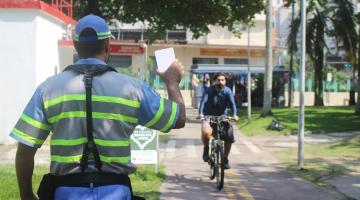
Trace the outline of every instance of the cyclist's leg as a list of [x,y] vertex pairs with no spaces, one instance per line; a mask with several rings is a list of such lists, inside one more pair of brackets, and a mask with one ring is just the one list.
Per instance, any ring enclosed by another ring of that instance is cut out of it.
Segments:
[[227,122],[224,122],[225,131],[224,142],[224,157],[225,155],[224,164],[225,169],[229,169],[230,167],[228,157],[231,149],[232,143],[236,142],[235,141],[233,133],[233,128],[231,124]]
[[203,158],[204,162],[208,162],[209,158],[209,153],[208,155],[209,149],[209,141],[212,134],[212,129],[210,125],[208,120],[204,119],[206,120],[202,120],[202,125],[201,132],[202,130],[201,138],[204,146],[203,153]]

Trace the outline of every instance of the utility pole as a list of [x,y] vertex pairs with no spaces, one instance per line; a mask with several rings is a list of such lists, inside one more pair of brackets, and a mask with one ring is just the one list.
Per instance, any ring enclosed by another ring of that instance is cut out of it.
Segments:
[[250,27],[248,24],[248,47],[247,51],[248,57],[248,65],[247,82],[247,99],[248,105],[247,114],[249,121],[251,118],[251,80],[250,63]]
[[301,56],[300,77],[300,102],[298,118],[298,165],[299,169],[303,169],[304,165],[304,122],[305,124],[304,117],[304,113],[305,109],[304,104],[305,79],[305,59],[306,53],[305,49],[306,41],[306,0],[301,0]]

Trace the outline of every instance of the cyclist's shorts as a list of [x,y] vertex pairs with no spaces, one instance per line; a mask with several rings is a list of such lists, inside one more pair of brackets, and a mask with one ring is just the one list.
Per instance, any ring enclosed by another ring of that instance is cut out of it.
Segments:
[[[225,129],[225,135],[222,135],[224,136],[220,138],[225,141],[230,143],[234,143],[235,141],[233,133],[233,128],[231,124],[232,123],[226,122],[222,122]],[[210,128],[210,127],[214,129],[214,127],[211,127],[210,122],[209,124],[209,120],[202,120],[202,128]]]

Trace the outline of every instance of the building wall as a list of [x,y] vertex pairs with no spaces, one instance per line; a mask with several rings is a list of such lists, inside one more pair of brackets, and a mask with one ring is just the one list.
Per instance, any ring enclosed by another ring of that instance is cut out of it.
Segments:
[[48,16],[41,12],[39,12],[36,18],[36,66],[35,64],[36,70],[36,85],[38,85],[44,81],[50,76],[55,75],[55,68],[59,68],[59,57],[58,40],[62,39],[62,35],[64,32],[65,28],[62,27],[63,23],[53,18]]
[[[325,106],[348,106],[349,104],[349,92],[324,92],[324,98],[323,96]],[[314,104],[314,92],[305,92],[304,95],[304,105],[307,106],[313,106]],[[294,106],[299,106],[299,97],[300,93],[298,92],[294,92],[293,105]],[[285,92],[285,98],[286,100],[285,105],[287,105],[288,98],[288,94],[289,93]],[[355,96],[357,100],[357,95],[355,95]]]
[[34,10],[10,10],[2,9],[0,13],[0,38],[0,53],[1,57],[0,78],[0,84],[2,96],[0,99],[0,143],[7,142],[9,134],[23,110],[33,93],[36,86],[36,74],[35,70],[36,58],[36,52],[35,48],[36,42],[36,20],[37,12]]
[[0,14],[0,47],[1,62],[0,75],[0,85],[3,96],[0,100],[0,143],[6,143],[13,142],[8,136],[11,130],[14,126],[34,92],[37,86],[47,78],[55,73],[55,66],[59,66],[58,41],[61,37],[63,32],[60,21],[38,9],[1,9]]
[[59,56],[59,72],[63,71],[63,69],[69,65],[73,64],[74,60],[75,49],[74,49],[73,45],[60,45],[58,46]]

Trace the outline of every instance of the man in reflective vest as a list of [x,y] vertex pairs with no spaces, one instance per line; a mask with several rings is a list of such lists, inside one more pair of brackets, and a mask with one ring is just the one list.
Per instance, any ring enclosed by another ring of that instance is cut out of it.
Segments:
[[[88,108],[86,100],[84,81],[84,74],[78,73],[72,70],[68,70],[49,78],[38,87],[13,130],[10,136],[19,142],[16,157],[16,170],[21,199],[36,199],[32,189],[32,177],[36,150],[40,148],[51,132],[50,140],[51,154],[50,174],[58,177],[74,174],[91,174],[95,172],[100,174],[104,173],[117,175],[122,174],[128,175],[137,169],[130,161],[130,151],[129,138],[136,125],[142,125],[152,129],[168,132],[172,129],[181,128],[185,126],[185,109],[183,99],[179,89],[179,84],[184,73],[184,66],[177,60],[164,72],[158,74],[166,84],[168,93],[169,99],[163,98],[146,83],[131,77],[110,70],[93,77],[91,93],[92,135],[101,163],[100,168],[95,166],[93,157],[89,156],[89,160],[86,168],[82,170],[81,161],[84,149],[84,144],[88,144],[87,129],[87,114]],[[107,24],[102,18],[94,15],[87,15],[79,20],[75,29],[75,47],[80,58],[74,65],[85,68],[89,66],[100,69],[105,68],[110,52],[110,41],[111,33]],[[89,182],[88,184],[71,186],[64,185],[55,188],[54,199],[131,199],[131,187],[119,184],[103,184],[95,185]]]

